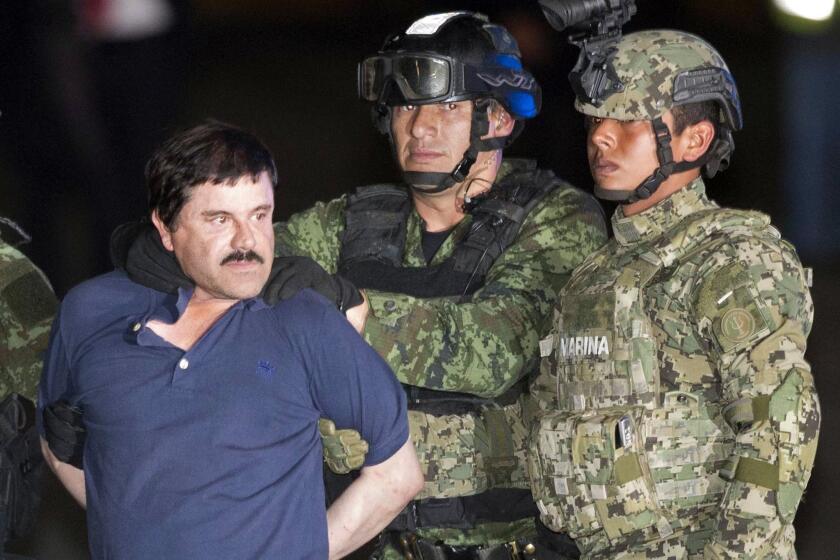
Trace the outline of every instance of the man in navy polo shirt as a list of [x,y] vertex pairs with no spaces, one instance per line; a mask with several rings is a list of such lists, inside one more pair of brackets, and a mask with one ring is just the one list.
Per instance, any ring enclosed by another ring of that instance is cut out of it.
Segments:
[[[275,245],[271,219],[277,173],[269,152],[255,137],[227,125],[213,122],[187,131],[164,144],[147,165],[151,218],[166,249],[172,252],[193,284],[172,295],[141,286],[119,270],[83,283],[67,295],[56,318],[40,388],[39,408],[62,399],[82,409],[87,432],[83,470],[57,460],[42,439],[44,454],[62,482],[87,511],[90,547],[94,558],[339,558],[361,545],[383,528],[422,486],[422,477],[408,434],[404,394],[387,366],[326,299],[308,290],[271,307],[259,295],[270,274]],[[327,512],[324,503],[319,416],[358,430],[371,445],[361,476]],[[352,308],[347,319],[358,320]]]

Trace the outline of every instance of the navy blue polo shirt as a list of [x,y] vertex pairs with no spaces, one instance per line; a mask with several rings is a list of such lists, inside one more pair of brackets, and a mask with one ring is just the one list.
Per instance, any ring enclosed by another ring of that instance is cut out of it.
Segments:
[[138,285],[117,271],[81,284],[67,295],[55,320],[39,393],[39,406],[63,398],[83,408],[86,429],[85,472],[89,542],[94,559],[197,558],[208,559],[327,558],[328,548],[322,469],[322,449],[317,427],[319,416],[333,419],[337,426],[356,428],[370,444],[368,466],[390,458],[409,438],[404,394],[387,365],[325,300],[310,290],[270,308],[259,297],[234,304],[186,353],[165,341],[145,325],[151,318],[173,323],[185,309],[191,292],[168,295]]

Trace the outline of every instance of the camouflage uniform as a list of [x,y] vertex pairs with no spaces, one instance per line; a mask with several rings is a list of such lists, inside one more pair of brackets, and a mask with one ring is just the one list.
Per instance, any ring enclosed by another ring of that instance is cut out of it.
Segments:
[[[780,238],[767,216],[756,212],[721,209],[706,197],[704,182],[699,177],[655,205],[628,217],[620,206],[612,220],[615,238],[581,264],[561,293],[562,309],[556,310],[553,331],[541,342],[542,368],[530,391],[540,407],[530,438],[529,471],[542,522],[554,531],[566,531],[575,538],[584,558],[795,558],[793,518],[814,464],[821,410],[804,352],[814,313],[805,273],[792,247]],[[710,159],[680,163],[687,169],[704,165],[713,174],[732,149],[730,129],[740,129],[740,107],[734,83],[720,55],[700,38],[676,31],[647,31],[623,37],[610,64],[621,87],[612,88],[604,99],[576,100],[578,110],[592,117],[651,121],[658,138],[662,115],[677,104],[714,100],[720,110],[720,131],[710,149]],[[671,153],[659,144],[657,155],[666,179]],[[655,190],[661,182],[645,180]]]
[[795,558],[792,519],[810,474],[816,448],[820,414],[809,367],[804,358],[805,340],[812,324],[813,306],[802,268],[792,247],[781,239],[762,213],[723,210],[707,199],[700,178],[657,205],[635,216],[624,217],[620,207],[612,219],[616,237],[579,267],[562,293],[563,309],[555,312],[555,329],[541,345],[545,359],[532,391],[544,412],[533,436],[532,479],[544,523],[555,531],[568,530],[588,558],[703,558],[737,555],[759,558]]
[[[529,215],[515,240],[490,268],[484,285],[463,303],[455,297],[418,298],[403,294],[366,290],[371,307],[363,337],[388,361],[400,381],[406,384],[438,390],[463,392],[489,399],[503,394],[537,365],[539,335],[547,330],[552,307],[571,270],[606,240],[603,220],[595,202],[581,191],[565,185],[548,194]],[[427,481],[418,499],[475,495],[494,486],[488,463],[502,458],[494,455],[492,433],[505,423],[504,431],[512,430],[513,458],[507,457],[505,486],[528,489],[524,457],[526,430],[518,402],[493,413],[491,420],[482,415],[434,415],[418,411],[408,412],[411,432]],[[309,256],[330,272],[336,271],[344,228],[345,196],[296,215],[276,230],[278,253]],[[511,524],[487,524],[471,529],[430,529],[418,531],[419,535],[451,545],[500,543],[533,532],[533,520],[527,519]],[[456,227],[427,266],[421,247],[422,221],[413,207],[407,219],[403,266],[408,267],[431,267],[445,260],[469,228],[473,217],[468,216]],[[505,160],[496,179],[502,180],[513,166]]]
[[52,319],[57,307],[57,302],[50,285],[43,273],[19,251],[0,239],[0,367],[2,371],[0,378],[0,395],[16,392],[34,400],[42,365],[42,353],[46,350]]

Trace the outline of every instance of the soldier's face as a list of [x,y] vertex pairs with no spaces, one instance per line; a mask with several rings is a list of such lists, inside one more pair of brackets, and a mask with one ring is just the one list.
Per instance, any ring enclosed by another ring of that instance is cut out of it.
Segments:
[[458,102],[400,106],[392,108],[392,133],[396,150],[396,157],[403,171],[430,172],[450,172],[460,161],[469,145],[472,111],[472,102],[468,100]]
[[[656,150],[656,142],[651,122],[647,120],[619,121],[615,119],[590,117],[586,116],[587,134],[587,154],[591,173],[596,185],[608,190],[632,190],[643,182],[659,165]],[[673,135],[673,118],[669,110],[662,119],[672,132],[671,144],[674,161],[682,161],[683,142],[682,135]]]
[[233,184],[218,184],[206,183],[195,187],[177,217],[174,229],[170,230],[153,213],[153,220],[167,249],[175,252],[176,258],[184,271],[196,284],[196,297],[203,297],[240,300],[258,295],[267,281],[273,259],[274,239],[271,219],[274,202],[273,187],[268,174],[263,172],[255,182],[247,175]]

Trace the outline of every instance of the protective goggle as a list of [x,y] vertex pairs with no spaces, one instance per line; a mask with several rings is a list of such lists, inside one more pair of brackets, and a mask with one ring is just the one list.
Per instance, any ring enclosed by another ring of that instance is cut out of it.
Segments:
[[[413,53],[369,57],[358,65],[358,93],[362,99],[374,102],[379,100],[389,82],[398,89],[404,103],[430,103],[447,100],[456,100],[457,95],[462,99],[469,97],[471,93],[477,93],[488,88],[478,80],[473,80],[466,76],[466,81],[475,83],[465,84],[465,65],[446,56]],[[388,92],[389,97],[396,92]],[[473,92],[470,86],[477,90]]]

